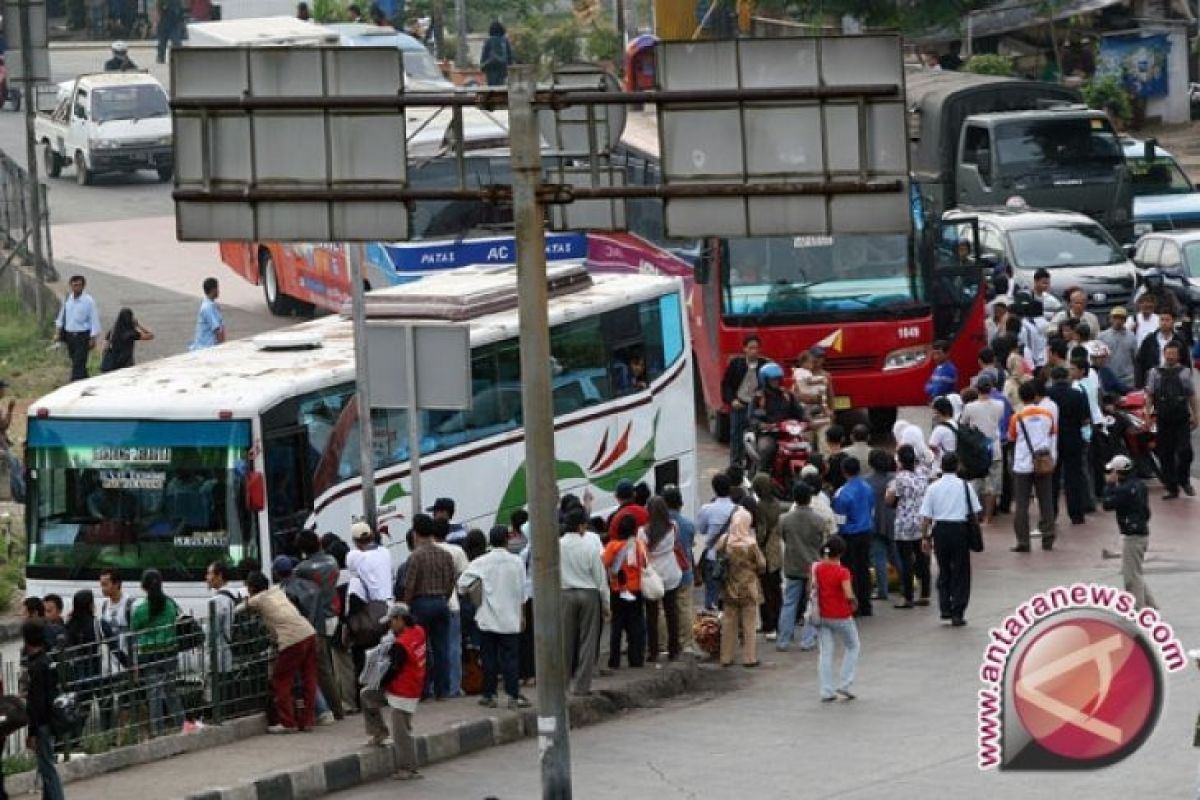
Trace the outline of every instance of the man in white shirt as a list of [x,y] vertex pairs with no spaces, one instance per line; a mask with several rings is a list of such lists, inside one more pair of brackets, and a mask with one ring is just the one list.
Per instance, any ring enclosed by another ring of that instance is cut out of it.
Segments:
[[[449,697],[458,697],[462,695],[462,642],[461,609],[458,592],[453,592],[449,599],[450,621],[449,628],[450,672]],[[451,555],[454,562],[454,576],[457,581],[470,563],[465,551],[461,546],[449,543],[448,538],[452,530],[450,517],[434,515],[434,538],[436,546]]]
[[493,708],[497,705],[496,696],[499,676],[503,677],[505,692],[509,697],[509,709],[527,708],[532,704],[520,694],[518,649],[523,617],[525,569],[521,558],[507,551],[507,530],[493,527],[489,541],[491,548],[488,553],[469,563],[457,582],[458,591],[469,594],[481,601],[477,605],[475,621],[481,632],[484,684],[480,705]]
[[351,527],[351,537],[355,548],[348,553],[346,559],[346,566],[353,574],[350,584],[349,593],[365,602],[380,601],[391,603],[393,597],[391,559],[390,554],[376,542],[374,533],[366,522],[356,522]]
[[590,695],[590,684],[603,622],[610,614],[610,595],[597,537],[595,542],[588,540],[596,535],[588,530],[588,516],[582,508],[570,511],[564,521],[565,532],[559,539],[562,598],[563,638],[566,649],[566,664],[573,677],[572,693],[579,696]]
[[992,460],[987,476],[971,481],[976,493],[982,495],[984,513],[983,524],[990,524],[1002,484],[1002,451],[1000,425],[1005,413],[1004,402],[991,396],[993,385],[989,377],[984,376],[979,379],[976,390],[964,390],[964,400],[968,400],[960,417],[959,425],[973,428],[988,436],[991,442]]
[[227,586],[229,570],[225,562],[217,561],[209,564],[206,573],[206,583],[210,590],[209,604],[211,617],[216,623],[209,632],[217,653],[217,671],[222,672],[229,672],[233,667],[231,645],[233,637],[233,619],[236,607],[242,598]]
[[1035,470],[1035,460],[1039,453],[1049,454],[1053,458],[1053,441],[1057,428],[1055,417],[1050,411],[1036,403],[1037,393],[1033,382],[1026,382],[1018,389],[1022,407],[1013,414],[1009,424],[1008,438],[1014,445],[1013,469],[1014,531],[1018,542],[1011,551],[1021,553],[1030,553],[1029,506],[1032,494],[1036,493],[1039,507],[1039,529],[1042,534],[1042,546],[1044,550],[1052,550],[1055,537],[1052,485],[1053,471],[1038,475]]
[[969,601],[971,583],[968,520],[978,517],[982,507],[974,489],[957,475],[959,463],[956,453],[948,453],[941,458],[942,476],[927,488],[920,510],[922,545],[926,553],[933,551],[938,565],[937,585],[941,619],[956,627],[966,626],[965,611]]
[[[114,568],[101,569],[99,581],[102,598],[98,613],[98,617],[105,642],[105,656],[102,662],[102,673],[107,676],[114,676],[124,671],[130,664],[131,646],[128,633],[130,626],[133,597],[122,592],[122,579]],[[112,692],[108,697],[100,696],[101,726],[106,730],[112,730],[123,710],[129,708],[129,700],[121,700],[125,696],[120,692]]]
[[1133,331],[1136,337],[1136,343],[1139,347],[1147,335],[1151,335],[1159,329],[1159,320],[1158,315],[1155,311],[1157,301],[1153,293],[1147,292],[1137,300],[1137,312],[1133,324]]
[[98,309],[94,300],[90,295],[85,293],[86,279],[80,275],[74,275],[69,280],[70,293],[66,296],[56,319],[56,337],[66,345],[71,362],[71,382],[88,378],[87,365],[88,355],[96,346],[101,330]]
[[945,397],[939,397],[932,403],[932,427],[928,442],[930,448],[936,459],[940,460],[945,454],[956,452],[957,444],[957,426],[954,420],[955,415],[951,401]]

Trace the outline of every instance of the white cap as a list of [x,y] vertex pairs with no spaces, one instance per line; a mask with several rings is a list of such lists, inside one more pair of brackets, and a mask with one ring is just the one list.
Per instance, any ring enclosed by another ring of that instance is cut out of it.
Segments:
[[126,53],[128,49],[127,44],[123,41],[116,41],[112,43],[111,49],[115,53]]
[[1104,342],[1097,340],[1090,340],[1086,343],[1085,348],[1091,358],[1105,358],[1111,355],[1110,349]]
[[1124,455],[1115,455],[1105,466],[1106,471],[1126,472],[1132,470],[1133,465],[1130,459]]
[[351,525],[350,532],[351,538],[356,541],[372,537],[372,531],[370,526],[364,522],[357,522]]

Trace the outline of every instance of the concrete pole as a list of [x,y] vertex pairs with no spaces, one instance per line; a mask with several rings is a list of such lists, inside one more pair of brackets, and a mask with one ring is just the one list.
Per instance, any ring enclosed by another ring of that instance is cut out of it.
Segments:
[[516,227],[522,396],[526,455],[525,464],[531,532],[535,646],[537,677],[538,735],[543,800],[568,800],[572,797],[565,664],[560,615],[561,585],[559,562],[555,460],[545,249],[544,212],[537,195],[541,179],[540,132],[531,99],[536,88],[534,67],[522,64],[509,69],[509,112],[514,218]]
[[[32,29],[28,2],[19,2],[18,21],[22,44],[22,65],[25,114],[27,174],[29,183],[29,212],[31,219],[25,219],[26,229],[32,240],[34,266],[38,287],[35,293],[35,310],[37,318],[42,321],[46,318],[47,310],[44,305],[40,288],[45,282],[45,266],[42,247],[42,201],[38,173],[38,154],[34,120],[36,111],[36,97],[35,82],[32,77],[34,69],[32,44]],[[1,105],[7,98],[0,98]]]
[[468,45],[468,25],[466,4],[465,0],[455,0],[456,26],[456,41],[455,66],[460,69],[466,69],[470,64]]
[[370,409],[369,371],[367,364],[367,346],[365,300],[361,258],[352,252],[350,259],[352,299],[352,325],[354,341],[356,387],[360,449],[360,465],[362,496],[363,518],[376,533],[377,517],[374,464],[373,432]]

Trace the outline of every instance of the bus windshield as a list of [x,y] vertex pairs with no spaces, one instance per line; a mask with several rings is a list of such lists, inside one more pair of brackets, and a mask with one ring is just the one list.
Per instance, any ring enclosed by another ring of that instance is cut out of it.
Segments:
[[1031,171],[1096,166],[1108,170],[1123,161],[1123,152],[1116,135],[1111,126],[1104,120],[1096,118],[1068,118],[1059,119],[1043,119],[1009,122],[998,126],[996,132],[998,157],[1000,172],[1005,175],[1023,174]]
[[32,574],[70,579],[93,574],[102,568],[159,569],[169,581],[202,579],[207,564],[218,559],[234,564],[257,551],[254,517],[243,501],[251,434],[249,422],[33,419],[29,420],[30,514],[29,566]]
[[771,237],[732,239],[722,251],[728,267],[722,269],[722,305],[725,316],[784,317],[872,314],[886,309],[889,313],[923,306],[924,292],[909,254],[909,238],[902,234],[890,235],[872,235]]

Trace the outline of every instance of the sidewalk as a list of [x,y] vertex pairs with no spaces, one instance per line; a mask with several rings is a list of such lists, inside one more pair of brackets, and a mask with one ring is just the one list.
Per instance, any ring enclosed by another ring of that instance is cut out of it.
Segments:
[[[361,715],[353,715],[331,726],[318,728],[311,733],[285,736],[256,735],[231,743],[163,759],[68,784],[65,791],[72,800],[111,800],[115,798],[158,800],[216,800],[269,797],[315,797],[383,778],[392,772],[391,750],[367,747]],[[533,709],[521,712],[481,708],[473,696],[449,701],[422,703],[415,717],[418,757],[423,765],[445,761],[486,748],[509,743],[535,735],[538,717]],[[693,691],[698,687],[725,684],[736,678],[709,666],[683,661],[657,668],[623,669],[610,677],[595,679],[592,697],[571,699],[572,728],[604,721],[628,709],[655,705],[659,700]],[[266,722],[257,722],[260,732]]]

